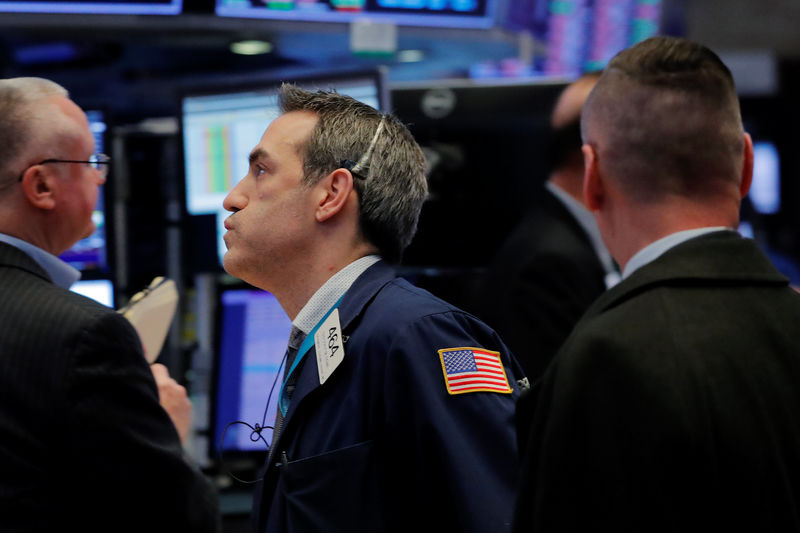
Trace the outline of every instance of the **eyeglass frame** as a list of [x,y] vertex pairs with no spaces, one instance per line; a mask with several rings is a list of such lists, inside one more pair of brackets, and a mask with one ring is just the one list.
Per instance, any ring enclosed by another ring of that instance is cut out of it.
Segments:
[[108,173],[108,166],[111,161],[111,157],[102,153],[97,154],[93,154],[87,161],[75,160],[69,160],[52,158],[46,159],[34,164],[28,166],[20,175],[17,182],[21,182],[26,171],[33,166],[54,163],[89,164],[93,170],[102,171],[104,179]]

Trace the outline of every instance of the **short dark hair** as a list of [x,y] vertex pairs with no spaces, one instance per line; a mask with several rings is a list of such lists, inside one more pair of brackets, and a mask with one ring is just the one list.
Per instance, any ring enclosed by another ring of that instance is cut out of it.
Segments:
[[597,82],[603,71],[592,70],[584,73],[564,88],[559,95],[553,110],[547,146],[547,171],[552,172],[567,166],[583,164],[581,149],[582,144],[580,123],[581,115],[581,106],[577,105],[573,107],[572,103],[568,104],[566,116],[560,114],[558,123],[553,122],[566,92],[578,84],[592,84]]
[[283,84],[280,93],[281,112],[310,111],[318,115],[318,121],[301,150],[306,184],[312,184],[342,165],[343,160],[351,162],[351,170],[361,177],[355,177],[354,184],[359,198],[360,226],[366,240],[376,246],[386,261],[398,262],[415,233],[420,212],[427,195],[426,164],[424,154],[405,125],[393,115],[383,113],[351,97],[332,91],[308,91],[289,84]]
[[717,192],[720,183],[738,182],[741,176],[742,154],[744,139],[740,108],[731,72],[714,52],[701,44],[675,37],[653,37],[623,51],[612,58],[584,106],[582,124],[583,139],[591,145],[601,137],[604,147],[603,162],[628,193],[642,200],[660,197],[665,193],[692,195]]

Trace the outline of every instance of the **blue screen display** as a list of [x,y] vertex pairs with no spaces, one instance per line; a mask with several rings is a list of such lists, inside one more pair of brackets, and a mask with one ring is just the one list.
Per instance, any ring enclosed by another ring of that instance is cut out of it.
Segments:
[[514,30],[528,30],[546,43],[546,50],[542,64],[537,66],[536,70],[548,75],[559,76],[577,76],[582,72],[602,69],[613,56],[623,49],[658,33],[661,27],[663,6],[662,0],[516,0],[510,3],[503,25]]
[[756,141],[754,143],[754,166],[752,183],[748,195],[754,209],[760,214],[775,214],[779,212],[781,205],[781,169],[779,153],[775,144],[769,141]]
[[[277,400],[280,388],[281,366],[291,328],[291,322],[273,295],[267,292],[253,289],[229,289],[221,292],[218,338],[218,361],[215,387],[213,437],[212,448],[225,450],[244,451],[266,451],[266,443],[258,438],[253,438],[252,431],[247,425],[230,423],[240,421],[252,427],[256,425],[272,426],[276,416]],[[271,431],[263,434],[265,442],[270,443]]]
[[[106,209],[105,210],[104,188],[101,186],[98,192],[97,203],[93,212],[92,217],[95,224],[95,231],[89,236],[79,241],[59,257],[80,271],[94,271],[107,272],[109,268],[107,252]],[[95,138],[95,154],[104,152],[104,143],[107,127],[103,112],[96,110],[86,110],[90,128]]]
[[240,0],[216,0],[216,13],[221,16],[326,22],[350,22],[359,18],[367,18],[371,21],[393,23],[398,25],[419,26],[478,28],[490,28],[494,23],[495,0]]
[[107,279],[96,279],[92,280],[79,280],[70,287],[71,291],[81,294],[98,302],[110,308],[114,308],[114,287],[112,281]]
[[97,14],[133,14],[140,15],[151,14],[172,15],[180,13],[182,9],[183,0],[125,0],[112,2],[104,0],[58,1],[24,0],[17,0],[13,1],[0,1],[0,12],[41,13],[74,13]]

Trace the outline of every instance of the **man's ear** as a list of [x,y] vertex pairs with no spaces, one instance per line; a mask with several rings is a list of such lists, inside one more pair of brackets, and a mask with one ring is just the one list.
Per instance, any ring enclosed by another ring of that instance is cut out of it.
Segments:
[[21,184],[24,196],[33,206],[46,210],[52,210],[56,205],[56,199],[59,182],[58,177],[53,173],[44,165],[33,165],[27,169],[23,174]]
[[346,204],[351,192],[353,192],[353,176],[347,169],[339,168],[330,173],[317,184],[321,193],[318,202],[315,217],[318,222],[323,222],[333,217],[337,214],[342,211]]
[[748,133],[744,133],[744,143],[743,164],[741,181],[740,186],[741,199],[745,197],[749,190],[752,182],[754,165],[754,151],[751,137]]
[[584,178],[583,185],[584,201],[587,208],[591,211],[598,211],[604,202],[606,193],[602,179],[599,170],[597,153],[593,147],[588,144],[583,144],[582,149],[584,160]]

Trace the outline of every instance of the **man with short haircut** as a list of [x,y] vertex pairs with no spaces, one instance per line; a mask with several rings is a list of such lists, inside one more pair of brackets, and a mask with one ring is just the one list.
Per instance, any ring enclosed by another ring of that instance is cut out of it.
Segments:
[[95,153],[94,139],[85,115],[61,86],[40,78],[0,79],[0,473],[0,531],[140,532],[144,531],[211,532],[220,530],[215,488],[185,459],[179,434],[186,439],[192,410],[184,388],[171,379],[164,365],[148,366],[137,333],[125,318],[111,309],[67,289],[81,274],[57,257],[95,229],[92,217],[100,184],[104,184],[109,158]]
[[507,349],[495,333],[478,320],[397,277],[388,262],[397,262],[412,238],[427,190],[424,154],[399,120],[337,92],[310,92],[285,84],[280,93],[282,114],[270,124],[250,156],[250,170],[223,202],[227,210],[224,267],[229,273],[274,294],[293,323],[278,400],[278,413],[264,476],[255,497],[254,521],[257,531],[435,531],[488,532],[509,530],[518,473],[513,418],[519,376]]
[[523,479],[515,516],[515,531],[800,531],[800,297],[752,241],[736,234],[740,202],[750,186],[753,163],[752,139],[744,132],[732,76],[720,59],[704,46],[681,39],[658,36],[619,53],[609,64],[584,105],[582,120],[586,172],[584,186],[586,202],[594,214],[609,250],[623,269],[623,281],[599,298],[578,324],[541,381],[523,401],[535,407],[524,457]]

